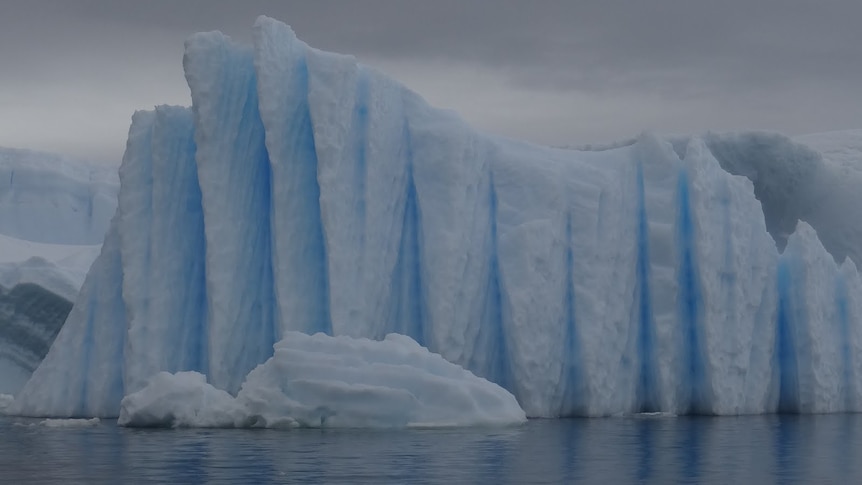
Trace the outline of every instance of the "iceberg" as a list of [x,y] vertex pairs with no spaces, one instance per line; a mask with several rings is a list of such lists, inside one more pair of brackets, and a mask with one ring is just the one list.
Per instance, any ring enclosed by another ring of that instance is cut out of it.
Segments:
[[[122,167],[118,210],[72,311],[46,358],[9,408],[16,414],[51,417],[116,417],[132,423],[190,424],[172,396],[187,391],[188,406],[212,396],[214,422],[233,422],[247,390],[283,387],[280,355],[298,332],[321,337],[382,340],[397,333],[511,393],[529,417],[548,417],[659,413],[671,414],[818,413],[862,410],[862,278],[856,266],[862,253],[861,223],[851,209],[859,206],[862,181],[829,156],[780,135],[757,133],[671,137],[643,134],[631,142],[603,148],[579,150],[544,147],[476,132],[455,114],[430,107],[420,96],[349,56],[317,51],[297,39],[289,26],[262,16],[254,26],[253,46],[239,45],[218,32],[195,34],[186,43],[184,66],[193,107],[161,107],[134,115]],[[310,374],[329,372],[319,353],[299,367]],[[272,405],[298,400],[303,391],[285,388]],[[326,377],[352,387],[355,376],[341,369]],[[356,342],[330,346],[334,362]],[[278,416],[297,416],[296,410],[285,404]]]
[[100,244],[115,209],[118,186],[112,167],[93,165],[55,155],[18,149],[0,148],[0,271],[0,393],[14,394],[24,385],[46,354],[71,309],[90,265],[99,254]]
[[380,341],[327,336],[321,332],[312,336],[297,332],[289,332],[275,346],[274,356],[248,374],[236,398],[206,382],[206,376],[192,371],[156,374],[143,389],[123,398],[118,423],[123,426],[170,427],[424,427],[518,424],[526,420],[525,414],[511,394],[495,384],[480,378],[420,346],[408,337],[392,333]]
[[46,419],[38,423],[38,425],[50,428],[83,428],[97,426],[101,423],[99,418],[92,418],[90,419]]

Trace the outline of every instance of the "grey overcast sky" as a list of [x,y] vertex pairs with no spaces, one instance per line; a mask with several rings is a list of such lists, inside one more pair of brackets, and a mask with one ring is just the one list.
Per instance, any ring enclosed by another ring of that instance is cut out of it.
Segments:
[[244,0],[0,0],[0,146],[40,149],[108,163],[120,162],[132,111],[160,104],[190,104],[182,69],[183,41],[193,31],[219,30],[240,41],[249,41],[253,22],[260,13],[288,22],[302,39],[315,47],[349,54],[397,78],[438,106],[454,109],[480,129],[545,144],[560,145],[615,141],[648,130],[664,133],[695,133],[711,130],[764,129],[796,134],[862,127],[862,0],[629,0],[344,0],[290,1]]

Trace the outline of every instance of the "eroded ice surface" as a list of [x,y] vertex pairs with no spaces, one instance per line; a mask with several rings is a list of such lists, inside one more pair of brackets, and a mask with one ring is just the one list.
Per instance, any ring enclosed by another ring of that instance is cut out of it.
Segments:
[[118,416],[122,398],[141,390],[157,372],[198,371],[215,390],[235,396],[249,372],[273,356],[273,344],[292,331],[380,339],[393,332],[408,336],[448,360],[511,391],[529,416],[608,415],[643,412],[700,413],[830,412],[862,409],[862,280],[853,261],[860,255],[859,178],[839,176],[828,156],[779,135],[749,133],[665,139],[645,133],[631,143],[590,151],[553,149],[477,133],[451,112],[436,110],[406,88],[349,57],[310,49],[284,24],[262,17],[255,25],[253,47],[240,46],[218,33],[196,34],[187,41],[184,63],[193,108],[162,107],[135,115],[123,164],[119,210],[69,319],[44,362],[11,407],[19,414],[58,416]]
[[525,421],[525,414],[511,394],[495,384],[480,378],[420,346],[409,337],[390,333],[382,342],[341,336],[333,337],[320,333],[310,336],[297,332],[289,332],[275,346],[274,356],[248,374],[236,398],[208,384],[204,376],[196,372],[159,373],[142,389],[122,399],[118,423],[126,426],[213,427],[414,427],[517,424]]

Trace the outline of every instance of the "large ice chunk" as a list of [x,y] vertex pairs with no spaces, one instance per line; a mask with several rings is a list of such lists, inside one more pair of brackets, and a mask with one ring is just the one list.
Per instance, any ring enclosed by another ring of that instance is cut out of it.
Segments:
[[405,335],[390,334],[382,341],[327,336],[321,333],[310,336],[297,332],[289,332],[275,347],[275,355],[249,374],[236,398],[206,383],[205,376],[195,372],[159,373],[143,389],[124,397],[118,423],[126,426],[223,427],[378,427],[496,425],[521,423],[527,418],[513,396],[502,388],[430,352]]
[[234,398],[225,391],[216,388],[206,382],[206,376],[194,371],[184,371],[173,374],[162,371],[153,376],[143,388],[127,396],[122,400],[118,424],[125,426],[150,427],[233,427],[243,422],[244,414]]

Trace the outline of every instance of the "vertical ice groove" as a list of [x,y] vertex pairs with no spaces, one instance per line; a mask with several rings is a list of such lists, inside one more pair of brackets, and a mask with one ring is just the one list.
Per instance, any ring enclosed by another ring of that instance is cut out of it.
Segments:
[[575,309],[576,305],[574,265],[574,246],[571,214],[567,214],[565,232],[566,247],[565,252],[565,286],[563,315],[564,319],[564,350],[561,383],[563,390],[563,394],[558,412],[558,416],[571,416],[584,415],[587,410],[586,404],[589,398],[585,384],[581,360],[581,345],[578,333]]
[[[763,212],[755,197],[749,179],[731,175],[723,170],[702,139],[695,137],[688,141],[684,161],[693,234],[690,247],[694,250],[693,266],[696,277],[698,348],[706,376],[702,390],[707,394],[709,409],[699,411],[721,414],[762,412],[769,404],[776,317],[776,273],[777,251],[763,221],[749,216]],[[684,285],[680,285],[680,298],[677,302],[680,325],[680,338],[684,338],[686,321],[681,307]],[[678,279],[686,265],[683,256],[678,256]],[[685,353],[681,353],[680,368],[685,367]],[[684,398],[687,393],[683,389],[678,393]],[[683,401],[679,411],[686,409]]]
[[703,321],[702,316],[702,294],[697,265],[698,258],[696,253],[694,220],[691,211],[690,189],[688,175],[686,169],[681,169],[678,176],[677,191],[677,232],[678,262],[679,308],[682,325],[683,357],[682,382],[684,387],[681,408],[687,413],[709,413],[713,400],[707,367],[704,361],[705,347],[702,332]]
[[403,219],[396,263],[391,280],[392,295],[391,300],[395,308],[391,311],[386,331],[400,333],[410,336],[421,345],[426,346],[424,304],[422,278],[421,245],[421,210],[418,204],[414,179],[409,123],[404,119],[402,131],[403,156],[406,167],[406,185],[404,199]]
[[196,160],[202,199],[206,244],[206,277],[209,380],[213,385],[235,393],[248,372],[273,354],[272,346],[278,334],[275,320],[271,257],[271,195],[270,164],[264,141],[264,129],[258,109],[256,78],[251,50],[234,44],[221,33],[194,34],[187,42],[184,63],[186,77],[191,91],[195,124]]
[[357,184],[356,192],[357,196],[355,207],[355,220],[361,224],[359,238],[359,250],[364,253],[366,241],[366,209],[368,193],[367,189],[368,169],[367,165],[368,145],[371,141],[369,137],[369,84],[368,73],[360,69],[357,76],[356,96],[353,115],[353,142],[356,160],[353,177]]
[[656,362],[654,347],[654,335],[650,288],[649,234],[648,219],[646,208],[643,164],[637,163],[637,196],[638,200],[637,219],[637,283],[638,287],[637,302],[637,313],[635,321],[637,338],[636,399],[635,409],[639,412],[654,412],[660,410],[660,398],[655,366]]
[[843,337],[840,307],[836,306],[836,298],[840,298],[840,293],[836,294],[836,282],[838,267],[831,256],[824,248],[812,227],[801,221],[794,233],[790,235],[785,252],[781,256],[787,270],[783,276],[786,280],[785,298],[789,327],[795,352],[797,405],[791,411],[804,413],[841,411],[844,407],[842,396],[844,362],[842,358]]
[[308,99],[309,86],[307,56],[309,48],[296,38],[289,26],[261,16],[254,25],[254,60],[261,117],[265,131],[265,141],[272,171],[272,269],[281,331],[298,330],[311,334],[321,332],[331,335],[333,331],[330,314],[327,254],[320,206],[321,190],[318,179],[318,158]]
[[150,374],[163,370],[171,372],[190,370],[207,372],[205,251],[203,211],[195,161],[193,114],[189,108],[159,105],[153,136],[153,208],[151,262],[150,267],[152,294],[149,326],[155,331],[149,342],[149,353],[158,357]]
[[367,329],[368,286],[364,284],[363,275],[372,275],[375,269],[368,266],[365,238],[366,216],[364,207],[366,178],[365,158],[368,142],[368,111],[362,106],[368,94],[368,83],[362,80],[361,70],[352,57],[308,50],[306,54],[307,76],[307,97],[317,159],[317,179],[320,191],[319,203],[326,258],[329,314],[333,333],[359,336]]
[[476,373],[509,390],[514,392],[514,382],[512,382],[510,357],[503,319],[503,301],[499,267],[497,219],[497,195],[492,172],[489,172],[488,197],[489,225],[486,243],[488,263],[480,325],[468,368]]
[[121,187],[118,203],[120,248],[124,267],[122,286],[123,297],[128,315],[129,335],[126,352],[127,358],[136,365],[130,365],[125,380],[130,390],[135,391],[143,387],[150,375],[158,371],[157,354],[149,345],[154,329],[150,326],[151,262],[153,189],[153,133],[156,122],[156,112],[135,112],[129,134],[127,146],[119,172]]
[[841,370],[841,375],[842,403],[844,411],[852,410],[854,406],[855,393],[853,373],[853,360],[851,327],[848,301],[847,286],[843,272],[839,272],[836,278],[835,285],[835,302],[838,320],[838,327],[840,338]]
[[795,330],[793,322],[793,278],[787,257],[781,257],[779,263],[777,276],[778,300],[778,306],[776,328],[776,350],[774,354],[774,367],[778,383],[777,412],[782,413],[800,413],[800,394]]

